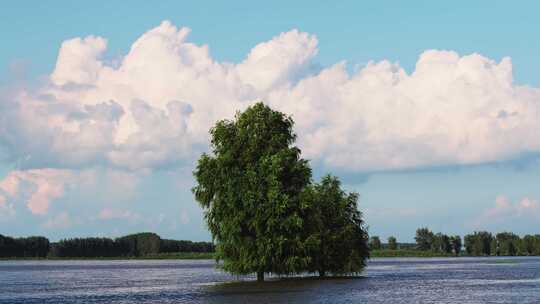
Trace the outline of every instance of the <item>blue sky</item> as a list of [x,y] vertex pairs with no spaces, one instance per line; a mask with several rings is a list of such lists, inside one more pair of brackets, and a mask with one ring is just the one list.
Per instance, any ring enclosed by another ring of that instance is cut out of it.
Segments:
[[[150,229],[170,238],[202,240],[210,239],[189,189],[194,184],[190,174],[198,154],[208,148],[205,132],[214,120],[225,118],[259,98],[296,117],[300,145],[312,162],[316,177],[330,171],[341,177],[348,189],[360,192],[360,202],[372,234],[411,242],[417,227],[426,225],[434,230],[456,235],[479,229],[536,233],[534,225],[540,218],[539,168],[536,156],[540,148],[533,130],[538,125],[540,53],[538,3],[530,1],[515,5],[502,1],[456,1],[447,3],[428,1],[362,3],[358,1],[321,4],[304,1],[257,4],[250,2],[139,2],[45,3],[22,1],[2,5],[0,20],[4,41],[0,50],[0,111],[0,144],[4,157],[0,172],[0,233],[15,235],[43,234],[54,239],[83,235],[117,235]],[[182,26],[192,29],[187,37],[181,30]],[[489,117],[506,118],[503,123]],[[139,49],[131,47],[139,39]],[[345,60],[343,68],[334,65]]]

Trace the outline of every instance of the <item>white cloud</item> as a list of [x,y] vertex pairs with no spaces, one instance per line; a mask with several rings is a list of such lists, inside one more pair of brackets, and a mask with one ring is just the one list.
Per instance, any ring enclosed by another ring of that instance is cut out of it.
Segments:
[[526,197],[515,203],[510,202],[507,197],[501,195],[496,198],[495,202],[495,206],[487,209],[480,215],[472,225],[476,227],[484,227],[487,225],[498,225],[507,223],[528,222],[532,222],[534,223],[540,220],[540,204],[537,200]]
[[300,145],[306,157],[329,166],[351,170],[387,170],[449,164],[473,164],[512,159],[522,153],[540,151],[540,138],[534,132],[540,128],[540,89],[513,84],[510,58],[497,62],[477,54],[461,56],[451,51],[429,50],[421,54],[413,72],[409,74],[399,65],[387,61],[373,62],[351,74],[342,62],[316,71],[313,67],[318,43],[315,36],[295,30],[281,34],[254,47],[244,60],[238,64],[215,61],[206,45],[199,46],[187,41],[190,29],[177,27],[166,21],[141,36],[117,65],[103,60],[107,45],[105,38],[91,36],[68,40],[62,44],[55,69],[50,76],[50,83],[35,91],[22,91],[3,97],[0,103],[0,142],[11,160],[26,168],[78,168],[98,165],[133,170],[176,166],[193,162],[198,153],[207,149],[209,128],[219,119],[227,118],[257,100],[263,100],[277,109],[292,114],[297,123]]
[[526,197],[517,203],[513,204],[504,196],[498,196],[496,199],[495,206],[486,210],[484,215],[489,218],[519,217],[528,216],[536,216],[540,218],[540,203],[536,200]]
[[107,41],[101,37],[89,36],[83,39],[76,38],[63,42],[60,49],[56,66],[54,71],[51,75],[51,79],[55,84],[63,85],[68,83],[81,84],[85,84],[92,83],[98,76],[99,71],[103,68],[103,64],[100,60],[100,57],[106,49],[107,45]]
[[[24,202],[31,213],[42,215],[47,213],[52,200],[62,197],[65,193],[66,188],[76,184],[81,184],[91,182],[93,178],[93,173],[88,171],[82,171],[78,172],[70,170],[54,169],[35,169],[23,171],[15,170],[10,172],[3,180],[0,180],[0,196],[5,201],[20,201]],[[0,199],[0,205],[3,203]],[[13,207],[12,203],[8,205]]]

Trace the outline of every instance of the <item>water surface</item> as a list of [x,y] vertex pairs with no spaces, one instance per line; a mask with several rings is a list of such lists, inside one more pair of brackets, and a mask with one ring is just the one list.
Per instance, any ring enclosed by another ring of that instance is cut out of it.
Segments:
[[310,279],[295,280],[287,279],[260,284],[253,281],[254,277],[235,277],[215,269],[213,261],[167,260],[150,261],[140,260],[114,261],[0,261],[0,303],[258,303],[477,303],[540,303],[540,257],[491,258],[384,258],[372,259],[361,277],[355,278],[316,280]]

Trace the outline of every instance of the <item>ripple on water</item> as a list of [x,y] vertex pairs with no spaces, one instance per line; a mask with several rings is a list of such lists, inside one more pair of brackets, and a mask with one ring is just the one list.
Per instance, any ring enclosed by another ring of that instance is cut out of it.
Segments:
[[280,279],[272,277],[270,282],[262,284],[255,282],[253,276],[232,276],[215,269],[213,261],[142,261],[138,260],[120,261],[0,261],[0,303],[204,303],[427,303],[537,303],[540,298],[540,258],[512,258],[515,263],[498,262],[492,258],[449,258],[427,259],[396,258],[372,259],[362,277],[318,280],[310,278],[298,279]]

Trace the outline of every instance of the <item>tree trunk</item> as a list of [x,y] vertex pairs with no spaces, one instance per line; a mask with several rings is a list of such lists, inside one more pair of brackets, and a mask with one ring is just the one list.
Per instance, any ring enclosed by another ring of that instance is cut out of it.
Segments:
[[319,270],[319,276],[320,278],[324,278],[326,275],[325,271],[323,270]]
[[260,271],[258,272],[257,273],[257,282],[264,282],[264,272]]

